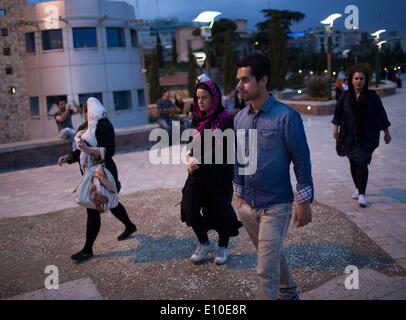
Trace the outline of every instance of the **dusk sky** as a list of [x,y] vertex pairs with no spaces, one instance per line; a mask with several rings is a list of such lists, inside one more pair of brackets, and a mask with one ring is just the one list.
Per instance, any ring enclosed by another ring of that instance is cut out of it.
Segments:
[[[344,15],[333,24],[340,28],[344,28],[344,22],[347,15],[344,13],[346,5],[356,5],[359,9],[359,28],[372,32],[382,28],[391,31],[395,31],[406,32],[406,0],[337,0],[333,1],[325,0],[206,0],[202,1],[196,0],[125,0],[134,6],[136,18],[149,20],[150,19],[170,17],[176,17],[180,20],[185,21],[192,21],[200,11],[213,10],[224,13],[216,19],[223,17],[232,19],[241,18],[248,20],[248,26],[250,30],[255,29],[255,24],[263,19],[263,15],[260,11],[265,8],[283,9],[303,12],[306,16],[304,20],[300,23],[292,26],[292,31],[302,31],[308,28],[320,25],[320,21],[332,13],[340,13]],[[28,2],[39,2],[35,0],[28,0]]]
[[372,32],[382,28],[392,31],[396,30],[406,32],[406,0],[342,0],[338,1],[318,0],[206,0],[202,1],[194,0],[126,0],[135,7],[137,18],[149,19],[153,19],[157,17],[177,17],[181,20],[192,20],[200,12],[206,10],[214,10],[224,13],[216,19],[223,17],[232,19],[239,18],[248,19],[248,25],[250,30],[254,29],[256,23],[263,20],[263,15],[260,11],[265,8],[284,9],[303,12],[306,16],[302,22],[292,27],[292,31],[300,31],[314,26],[321,25],[319,21],[333,13],[340,13],[344,16],[334,22],[339,27],[344,28],[345,15],[344,10],[347,5],[356,5],[359,9],[359,18],[360,28]]

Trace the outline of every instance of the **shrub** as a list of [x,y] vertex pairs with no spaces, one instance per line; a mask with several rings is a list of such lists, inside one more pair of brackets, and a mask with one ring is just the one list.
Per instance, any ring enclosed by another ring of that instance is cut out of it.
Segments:
[[328,79],[324,76],[314,76],[306,79],[306,85],[307,93],[309,94],[311,98],[315,98],[326,97],[328,94]]
[[304,78],[303,74],[297,73],[292,73],[288,78],[286,84],[288,85],[286,86],[291,86],[304,85]]

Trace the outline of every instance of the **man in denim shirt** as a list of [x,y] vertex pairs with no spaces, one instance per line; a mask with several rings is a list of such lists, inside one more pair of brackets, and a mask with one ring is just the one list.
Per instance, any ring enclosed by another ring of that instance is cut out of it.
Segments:
[[257,150],[253,150],[253,145],[249,145],[250,159],[252,152],[257,152],[257,170],[247,175],[241,173],[242,165],[237,162],[235,166],[234,189],[239,218],[246,229],[258,253],[258,259],[257,272],[260,278],[260,284],[257,299],[275,299],[294,300],[298,299],[297,287],[289,272],[283,249],[283,243],[292,214],[292,203],[294,199],[290,178],[289,166],[292,161],[297,181],[297,205],[294,212],[294,221],[298,228],[311,222],[311,214],[310,203],[313,198],[313,185],[312,181],[310,155],[303,124],[300,114],[288,106],[276,100],[267,90],[270,73],[270,63],[267,57],[259,53],[253,53],[238,62],[237,81],[239,90],[243,99],[251,103],[237,114],[234,121],[234,130],[245,129],[257,129]]

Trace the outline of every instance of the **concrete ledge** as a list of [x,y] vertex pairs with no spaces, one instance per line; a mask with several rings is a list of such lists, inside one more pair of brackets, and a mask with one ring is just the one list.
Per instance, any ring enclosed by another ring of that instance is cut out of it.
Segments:
[[[296,110],[300,113],[306,115],[320,116],[325,115],[330,115],[334,114],[336,102],[335,100],[325,101],[298,100],[288,100],[290,99],[282,100],[281,101],[286,104],[290,106]],[[390,81],[384,81],[386,82],[378,87],[380,88],[372,87],[369,88],[376,91],[380,97],[383,97],[391,95],[396,94],[396,89],[397,85]]]
[[300,100],[302,101],[294,100],[279,100],[282,102],[290,106],[300,113],[300,114],[309,115],[319,116],[324,115],[333,115],[336,103],[335,100],[326,101],[322,101]]
[[[29,168],[55,164],[58,158],[62,155],[71,152],[72,145],[70,141],[59,139],[61,138],[47,138],[45,139],[38,139],[5,144],[0,145],[0,172],[12,170]],[[121,152],[126,152],[140,149],[144,149],[151,146],[157,142],[150,142],[148,138],[150,133],[153,129],[158,128],[158,124],[149,125],[116,129],[116,153]]]
[[379,88],[373,87],[369,87],[369,89],[377,91],[378,95],[381,97],[383,97],[391,95],[396,94],[396,92],[397,84],[391,81],[383,81],[386,82],[378,87]]

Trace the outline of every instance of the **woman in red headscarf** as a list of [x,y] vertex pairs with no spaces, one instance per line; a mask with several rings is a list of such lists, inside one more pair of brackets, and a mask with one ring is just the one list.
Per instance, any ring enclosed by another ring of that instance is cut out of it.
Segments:
[[[182,192],[181,215],[182,222],[192,227],[198,239],[199,243],[191,257],[192,262],[201,262],[212,248],[207,234],[208,230],[216,230],[219,236],[218,248],[215,263],[224,264],[230,255],[228,247],[229,237],[238,235],[238,229],[243,225],[239,222],[231,204],[233,191],[232,187],[233,169],[233,163],[227,164],[227,156],[234,157],[234,155],[227,155],[226,138],[217,141],[212,137],[211,143],[205,144],[204,140],[209,138],[204,134],[204,130],[214,130],[218,129],[222,131],[233,128],[233,119],[231,115],[222,105],[221,93],[217,85],[212,80],[207,80],[196,85],[194,97],[194,107],[192,123],[192,128],[196,130],[193,140],[201,146],[200,158],[195,149],[192,150],[187,169],[189,174]],[[223,152],[223,160],[221,164],[216,163],[216,152]],[[206,145],[213,147],[209,151]]]

